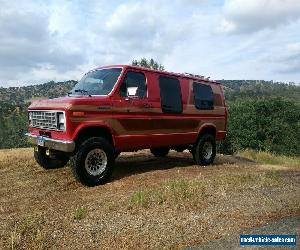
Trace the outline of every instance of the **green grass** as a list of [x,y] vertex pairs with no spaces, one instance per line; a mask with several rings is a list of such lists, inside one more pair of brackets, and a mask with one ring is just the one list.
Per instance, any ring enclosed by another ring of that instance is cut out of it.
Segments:
[[239,156],[252,160],[261,164],[281,165],[284,165],[296,167],[300,167],[300,157],[291,157],[280,155],[276,155],[269,152],[256,151],[252,150],[245,150],[237,153],[237,156]]
[[87,208],[82,207],[78,208],[75,212],[74,217],[75,220],[80,220],[84,218],[85,218],[87,212],[86,209]]
[[131,197],[130,204],[130,208],[131,206],[142,207],[147,207],[148,205],[148,193],[145,191],[139,190],[135,192],[134,192]]
[[192,196],[192,191],[190,187],[191,187],[189,181],[183,178],[179,177],[171,180],[167,183],[166,190],[167,188],[166,193],[167,193],[172,196],[176,200],[183,200],[187,199]]

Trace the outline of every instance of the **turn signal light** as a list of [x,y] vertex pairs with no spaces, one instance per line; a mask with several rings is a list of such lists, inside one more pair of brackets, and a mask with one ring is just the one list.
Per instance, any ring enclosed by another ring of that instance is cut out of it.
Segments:
[[72,115],[77,117],[81,117],[85,115],[85,113],[83,112],[73,112]]

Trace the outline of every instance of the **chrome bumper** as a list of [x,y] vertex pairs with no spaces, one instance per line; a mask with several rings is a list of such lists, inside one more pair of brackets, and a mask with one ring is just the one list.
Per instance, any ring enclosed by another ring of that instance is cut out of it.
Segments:
[[[73,141],[58,140],[46,137],[43,137],[43,146],[47,148],[65,152],[73,152],[75,149],[75,142]],[[26,133],[25,136],[27,136],[28,140],[29,143],[33,145],[38,145],[38,137],[40,136],[29,134],[31,133]]]

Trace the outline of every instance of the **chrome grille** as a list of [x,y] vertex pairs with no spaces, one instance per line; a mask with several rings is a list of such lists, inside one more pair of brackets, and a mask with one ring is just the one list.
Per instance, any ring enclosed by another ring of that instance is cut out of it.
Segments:
[[57,130],[57,112],[55,111],[30,111],[31,113],[31,126],[33,127],[40,128],[44,129]]

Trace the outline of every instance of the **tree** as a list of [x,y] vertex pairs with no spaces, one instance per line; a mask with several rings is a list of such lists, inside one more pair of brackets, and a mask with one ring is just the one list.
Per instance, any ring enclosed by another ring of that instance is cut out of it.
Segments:
[[159,63],[152,58],[149,60],[146,59],[146,58],[142,58],[139,60],[133,60],[132,63],[133,66],[138,66],[152,69],[157,70],[161,70],[163,71],[165,69],[163,65]]

